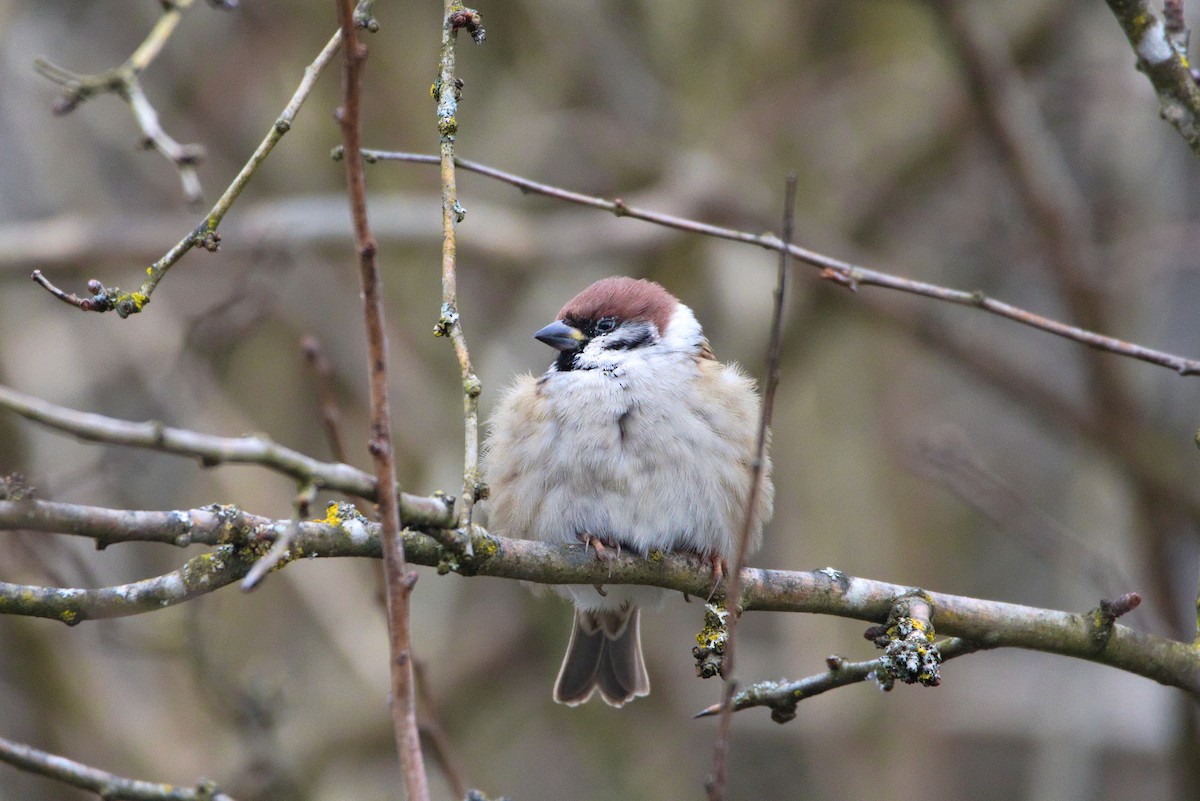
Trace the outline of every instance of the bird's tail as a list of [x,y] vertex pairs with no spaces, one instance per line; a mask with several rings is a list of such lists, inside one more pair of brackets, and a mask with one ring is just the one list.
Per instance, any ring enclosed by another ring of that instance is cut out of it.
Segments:
[[620,707],[634,698],[647,695],[650,688],[640,640],[640,609],[635,606],[609,611],[575,611],[573,631],[564,660],[556,681],[553,697],[556,702],[574,706],[585,703],[598,688],[602,698],[610,706]]

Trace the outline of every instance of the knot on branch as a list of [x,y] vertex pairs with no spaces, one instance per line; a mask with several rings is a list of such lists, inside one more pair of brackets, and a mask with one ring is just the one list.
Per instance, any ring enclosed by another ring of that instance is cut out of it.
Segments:
[[373,17],[372,10],[374,0],[359,0],[353,12],[353,19],[355,26],[359,29],[365,30],[371,33],[377,33],[380,29],[380,25],[377,20]]
[[1089,614],[1092,631],[1092,638],[1098,650],[1103,650],[1107,645],[1111,637],[1116,620],[1139,606],[1142,600],[1140,594],[1136,592],[1129,592],[1114,600],[1101,599],[1098,607],[1092,610]]
[[0,476],[0,501],[16,501],[31,500],[36,497],[36,490],[22,473],[14,472]]
[[940,682],[941,654],[934,642],[935,632],[932,622],[933,607],[928,595],[922,591],[916,590],[896,601],[885,625],[868,630],[868,636],[880,647],[884,649],[884,655],[880,657],[876,680],[883,689],[890,690],[897,679],[907,684],[919,683],[925,686],[937,686]]
[[698,644],[691,652],[696,660],[696,672],[698,677],[705,679],[719,675],[725,677],[725,651],[728,638],[728,621],[729,613],[723,601],[706,602],[704,613],[704,624],[702,630],[695,636]]
[[[464,797],[464,801],[492,801],[480,791],[476,790],[469,790]],[[503,796],[494,801],[510,801],[509,797]]]
[[449,336],[453,327],[458,324],[460,317],[458,312],[451,303],[443,303],[441,309],[441,315],[437,323],[435,324],[433,333],[435,337],[445,337]]
[[352,504],[344,501],[336,502],[328,503],[325,517],[317,520],[316,522],[337,527],[345,533],[353,543],[360,544],[370,538],[368,527],[370,521]]
[[193,244],[197,247],[201,248],[210,252],[215,252],[219,250],[221,239],[220,234],[214,230],[206,223],[199,228],[193,235]]
[[456,32],[460,29],[464,29],[469,33],[476,44],[482,44],[486,38],[486,32],[482,25],[482,19],[480,14],[477,10],[468,8],[459,5],[454,7],[447,19],[449,25],[452,32]]

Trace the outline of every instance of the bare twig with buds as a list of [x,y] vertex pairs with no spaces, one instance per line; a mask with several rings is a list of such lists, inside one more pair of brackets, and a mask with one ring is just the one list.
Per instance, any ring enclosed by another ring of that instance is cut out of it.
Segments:
[[[910,279],[864,267],[792,244],[785,245],[777,236],[770,234],[754,234],[630,206],[619,198],[609,199],[586,195],[524,178],[475,162],[459,158],[454,161],[459,168],[513,185],[525,192],[538,194],[678,230],[757,246],[778,252],[786,249],[793,259],[818,268],[820,277],[854,290],[867,285],[890,289],[959,305],[978,308],[1001,317],[1083,344],[1095,349],[1169,368],[1183,375],[1200,375],[1200,361],[1157,350],[1061,322],[990,297],[981,291],[967,291]],[[439,164],[439,158],[431,155],[373,150],[362,151],[369,162],[389,160],[426,164]]]
[[459,365],[464,395],[464,472],[458,519],[460,528],[465,530],[471,525],[474,504],[482,488],[479,463],[478,400],[483,386],[473,370],[458,307],[456,226],[465,218],[466,212],[457,197],[454,153],[458,127],[457,116],[463,82],[456,77],[456,48],[457,30],[465,27],[479,44],[484,40],[478,12],[452,0],[445,0],[445,7],[438,77],[430,90],[437,105],[437,126],[439,135],[442,218],[442,301],[440,317],[434,335],[449,337]]
[[306,68],[304,76],[290,100],[264,139],[200,224],[147,269],[147,277],[136,291],[124,292],[114,287],[105,287],[98,281],[90,281],[89,286],[93,299],[82,298],[58,289],[38,271],[33,271],[33,279],[61,300],[85,311],[117,311],[119,317],[124,318],[141,311],[166,273],[194,246],[213,252],[219,248],[220,239],[217,228],[244,188],[282,137],[289,131],[297,113],[310,94],[319,76],[337,52],[342,37],[339,30],[332,37],[314,61]]
[[408,571],[396,484],[388,378],[389,357],[384,309],[382,277],[376,261],[377,246],[369,225],[361,145],[361,76],[367,53],[355,22],[355,0],[335,0],[342,41],[343,67],[342,103],[339,115],[345,159],[346,179],[361,286],[368,351],[368,374],[370,389],[370,435],[368,446],[376,466],[378,513],[380,518],[390,647],[391,711],[406,794],[408,801],[426,801],[430,796],[423,757],[416,714],[416,691],[411,646],[410,617],[411,594],[418,575]]

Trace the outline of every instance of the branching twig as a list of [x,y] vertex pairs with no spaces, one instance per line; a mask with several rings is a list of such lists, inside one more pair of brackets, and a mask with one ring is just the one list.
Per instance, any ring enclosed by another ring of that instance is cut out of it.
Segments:
[[[619,198],[611,200],[582,194],[533,181],[475,162],[456,158],[455,163],[459,168],[505,182],[522,190],[593,208],[679,230],[754,245],[775,251],[787,250],[793,259],[821,269],[820,277],[853,289],[865,286],[875,286],[904,292],[963,306],[975,307],[996,315],[1103,351],[1170,368],[1183,375],[1200,375],[1200,361],[1149,348],[1058,321],[997,300],[980,291],[966,291],[909,279],[860,266],[806,249],[794,244],[786,246],[773,234],[754,234],[629,206]],[[372,161],[392,160],[426,164],[439,164],[439,158],[431,155],[368,150],[363,153]]]
[[[198,458],[207,467],[228,463],[255,464],[291,477],[302,484],[317,486],[373,501],[378,497],[376,477],[343,463],[325,463],[276,443],[263,435],[221,437],[165,426],[158,422],[136,423],[62,407],[0,385],[0,406],[29,419],[89,441],[144,448],[177,455]],[[445,497],[426,497],[400,493],[401,512],[409,524],[422,527],[451,528],[454,522]]]
[[[292,521],[263,518],[226,507],[170,512],[136,512],[32,500],[0,502],[0,530],[41,530],[94,538],[103,545],[136,540],[179,545],[201,543],[219,546],[216,551],[193,558],[184,568],[159,579],[153,593],[147,582],[96,590],[62,589],[0,583],[0,614],[20,614],[71,622],[144,613],[175,604],[241,579],[257,557]],[[1068,656],[1104,664],[1200,695],[1200,652],[1191,645],[1128,628],[1098,613],[1077,614],[927,591],[941,634],[968,639],[986,648],[1015,647]],[[662,587],[702,598],[711,588],[711,571],[687,556],[668,554],[657,560],[622,555],[602,562],[584,547],[496,537],[476,530],[474,557],[453,556],[433,539],[415,531],[404,531],[405,554],[410,562],[470,576],[479,575],[549,584],[636,584]],[[743,610],[825,614],[882,623],[898,600],[912,592],[909,587],[850,576],[829,567],[812,573],[744,568],[741,575]],[[381,557],[380,526],[335,503],[324,521],[299,523],[289,557]]]
[[415,685],[410,640],[410,595],[418,574],[408,573],[396,484],[388,378],[388,344],[384,311],[382,278],[376,263],[376,244],[369,225],[361,146],[360,109],[361,75],[368,51],[358,39],[354,0],[335,0],[342,39],[343,67],[342,103],[339,114],[345,160],[347,189],[361,286],[368,351],[368,374],[370,390],[370,436],[367,444],[374,460],[378,484],[378,511],[382,527],[383,554],[390,646],[391,710],[407,801],[428,801],[429,792],[417,721]]
[[1147,75],[1159,99],[1161,116],[1176,128],[1196,154],[1200,156],[1200,90],[1197,86],[1195,74],[1189,66],[1184,46],[1187,37],[1180,37],[1178,31],[1169,31],[1149,0],[1107,0],[1108,5],[1116,17],[1137,56],[1137,68]]
[[0,761],[26,771],[48,777],[69,785],[96,793],[104,799],[114,801],[234,801],[231,797],[219,790],[212,782],[204,781],[194,788],[184,788],[168,784],[161,784],[121,777],[29,746],[0,738]]
[[94,75],[77,74],[55,65],[42,58],[35,59],[34,66],[38,73],[64,88],[64,93],[54,106],[55,113],[64,114],[73,110],[81,103],[98,94],[110,92],[119,96],[129,107],[142,133],[145,145],[156,150],[174,164],[179,172],[185,196],[189,203],[199,204],[202,200],[202,189],[194,165],[204,158],[204,148],[198,145],[181,145],[166,133],[159,122],[157,113],[141,88],[139,76],[159,54],[177,27],[183,12],[192,5],[193,0],[176,0],[164,4],[163,12],[147,37],[132,55],[121,65]]
[[[439,133],[442,216],[442,306],[435,334],[449,337],[459,364],[464,396],[464,421],[465,439],[463,485],[458,517],[459,528],[466,530],[471,525],[473,508],[480,488],[478,419],[478,400],[483,387],[473,370],[458,307],[456,226],[467,214],[457,199],[454,150],[458,126],[457,116],[463,82],[456,77],[456,42],[458,29],[466,26],[474,36],[480,30],[478,12],[464,8],[453,0],[445,0],[439,71],[433,90],[437,111]],[[478,35],[475,40],[481,43],[483,36]]]
[[796,177],[793,172],[786,181],[781,239],[785,247],[780,249],[766,364],[765,384],[757,434],[756,449],[750,476],[751,482],[726,594],[726,607],[729,613],[721,674],[725,680],[718,732],[714,746],[713,774],[708,786],[709,801],[721,801],[725,796],[728,773],[728,758],[731,738],[732,700],[737,687],[735,660],[736,636],[740,612],[741,570],[745,562],[749,540],[757,515],[774,402],[780,376],[782,324],[789,266],[788,246],[792,241],[795,211]]
[[201,223],[147,269],[147,277],[136,291],[128,292],[115,287],[107,287],[95,280],[89,282],[89,290],[94,297],[85,300],[57,289],[36,270],[33,279],[61,299],[85,311],[115,311],[123,318],[141,311],[168,270],[193,248],[198,246],[210,251],[218,250],[220,239],[217,229],[225,215],[283,135],[289,131],[297,113],[309,95],[317,79],[337,51],[342,36],[340,31],[335,33],[315,60],[306,69],[302,81],[267,135]]
[[[827,658],[828,671],[791,682],[780,682],[768,681],[755,683],[736,693],[732,702],[733,711],[737,711],[758,706],[770,706],[772,719],[782,724],[794,718],[797,702],[836,688],[868,680],[881,670],[883,657],[859,662],[847,662],[840,657],[832,656]],[[982,650],[979,644],[960,638],[950,638],[936,643],[942,662]],[[721,710],[721,704],[715,704],[697,713],[696,718],[717,715]]]

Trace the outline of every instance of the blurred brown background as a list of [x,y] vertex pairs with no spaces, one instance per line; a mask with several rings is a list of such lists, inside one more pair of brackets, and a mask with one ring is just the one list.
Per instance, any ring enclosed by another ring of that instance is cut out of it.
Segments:
[[[460,39],[459,155],[552,184],[755,232],[777,228],[785,173],[799,173],[798,242],[882,270],[988,294],[1075,323],[1090,298],[1105,332],[1189,356],[1200,353],[1199,165],[1167,124],[1114,19],[1102,2],[967,2],[965,22],[929,2],[511,0],[483,7],[487,44]],[[1123,622],[1177,638],[1193,636],[1198,527],[1196,379],[1110,356],[971,310],[865,287],[856,296],[797,266],[775,424],[777,511],[756,566],[822,568],[955,593],[1083,612],[1105,597],[1137,589],[1147,601]],[[330,161],[339,78],[334,67],[224,223],[219,253],[191,252],[168,275],[144,313],[126,320],[71,311],[28,280],[33,267],[75,292],[91,277],[128,288],[201,217],[184,203],[174,167],[140,148],[126,107],[109,95],[55,119],[56,88],[31,69],[36,55],[84,73],[121,63],[154,24],[159,4],[129,0],[0,3],[0,382],[74,408],[228,435],[261,430],[285,444],[328,459],[299,338],[315,334],[334,363],[352,461],[366,468],[364,343],[341,165]],[[386,705],[387,661],[375,563],[327,561],[291,565],[249,596],[232,588],[161,613],[70,628],[42,620],[0,619],[0,734],[124,775],[187,784],[207,775],[238,799],[396,799],[400,785]],[[735,718],[733,798],[1170,799],[1197,798],[1195,720],[1184,694],[1105,667],[1033,653],[1001,650],[951,662],[939,689],[851,687],[801,704],[796,721],[779,727],[760,709]],[[415,643],[447,733],[471,786],[518,798],[699,799],[716,725],[690,716],[719,697],[719,685],[694,678],[690,654],[701,608],[674,598],[643,620],[654,693],[625,709],[556,707],[549,694],[569,628],[569,607],[508,582],[423,574],[415,596]],[[719,355],[761,375],[775,260],[768,252],[579,209],[460,173],[459,283],[464,324],[489,410],[514,372],[543,370],[551,355],[529,336],[592,279],[619,272],[658,279],[695,309]],[[335,25],[332,2],[244,3],[231,14],[196,6],[143,80],[168,133],[209,150],[199,173],[211,204],[267,131]],[[450,344],[431,336],[440,303],[438,177],[431,167],[389,164],[369,168],[370,205],[389,297],[398,453],[405,489],[459,491],[461,463],[460,385]],[[205,471],[184,459],[74,442],[0,411],[0,472],[24,471],[45,499],[163,510],[220,502],[286,518],[295,487],[266,471],[234,466]],[[365,89],[367,146],[435,153],[437,137],[429,86],[436,72],[441,5],[378,3]],[[176,568],[185,554],[167,547],[115,546],[103,553],[64,536],[0,534],[0,579],[100,587]],[[822,670],[827,654],[870,658],[860,622],[760,613],[746,619],[742,679],[798,677]],[[0,765],[0,800],[91,797]],[[993,68],[981,89],[963,63],[978,48]],[[1050,180],[1050,207],[1030,204],[1029,181]],[[985,101],[995,90],[1014,102],[989,123]],[[1034,155],[1001,145],[1008,124]],[[451,792],[434,768],[438,798]]]

